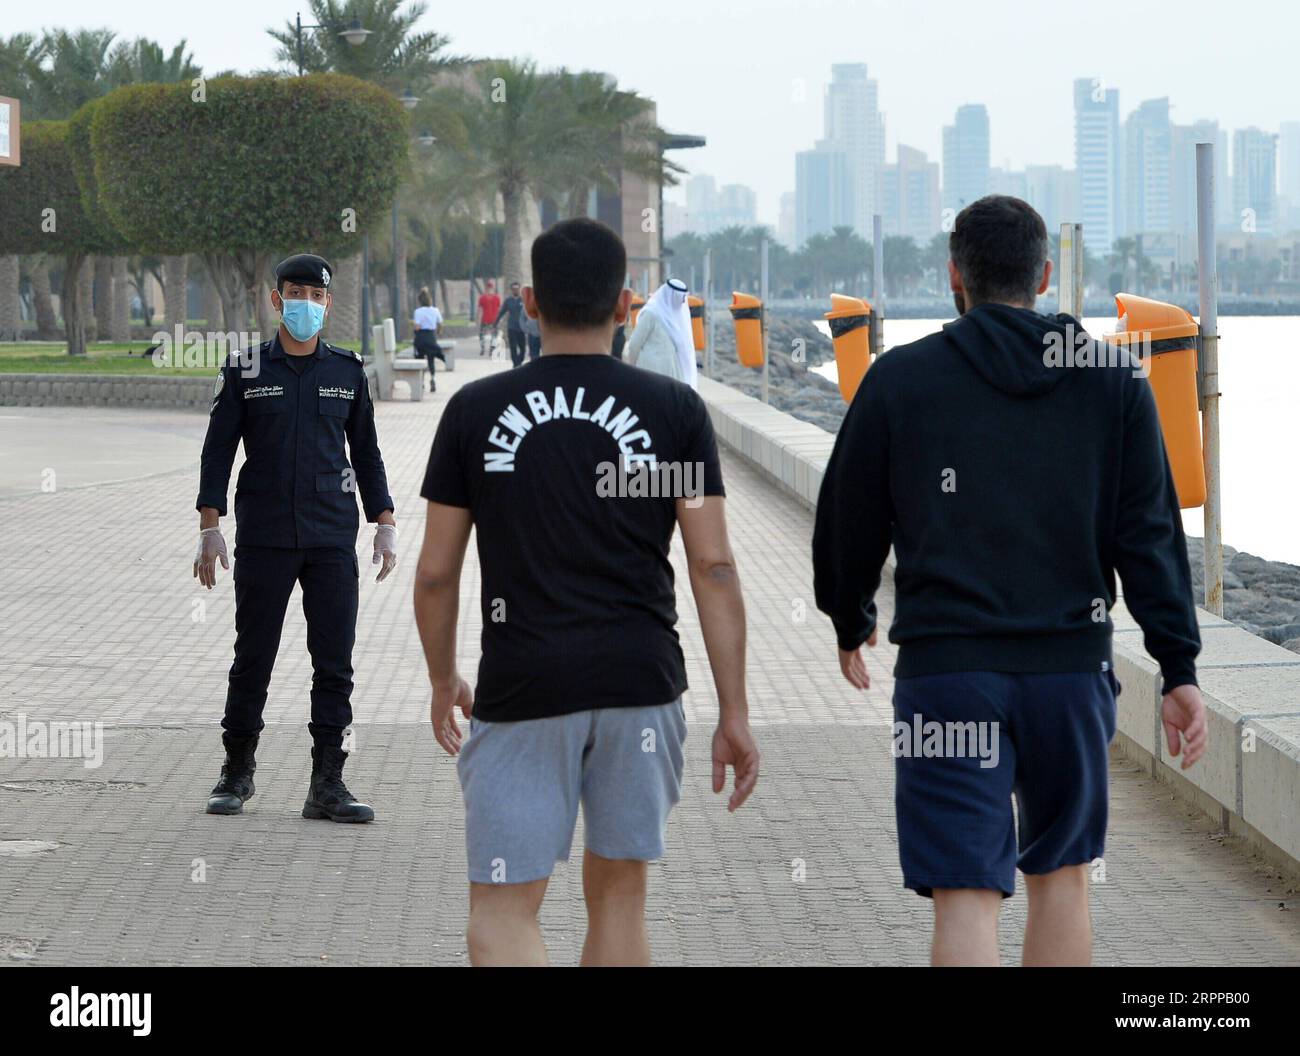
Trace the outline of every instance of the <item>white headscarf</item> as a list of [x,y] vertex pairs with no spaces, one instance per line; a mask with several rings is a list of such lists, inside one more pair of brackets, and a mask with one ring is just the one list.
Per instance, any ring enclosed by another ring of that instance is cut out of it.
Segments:
[[687,286],[678,279],[670,279],[656,290],[641,310],[641,315],[648,313],[653,315],[671,338],[676,350],[682,380],[693,388],[697,386],[697,369],[690,313],[687,301]]

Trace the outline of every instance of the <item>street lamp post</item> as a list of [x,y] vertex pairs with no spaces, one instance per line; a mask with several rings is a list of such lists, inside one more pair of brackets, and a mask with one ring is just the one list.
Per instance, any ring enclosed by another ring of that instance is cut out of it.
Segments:
[[[303,76],[305,68],[304,30],[312,31],[333,28],[318,24],[303,24],[299,13],[295,17],[295,45],[298,76]],[[354,47],[363,44],[372,31],[363,28],[359,19],[353,18],[346,29],[336,32],[338,36]]]
[[[369,284],[369,254],[368,235],[363,235],[362,261],[363,278],[361,307],[362,323],[361,343],[363,356],[370,355],[370,333],[369,329],[370,307]],[[304,31],[332,30],[333,27],[317,24],[303,24],[300,13],[295,15],[295,53],[298,76],[303,76],[305,71]],[[356,47],[364,43],[372,31],[364,28],[358,18],[353,18],[345,29],[335,34],[351,46]]]

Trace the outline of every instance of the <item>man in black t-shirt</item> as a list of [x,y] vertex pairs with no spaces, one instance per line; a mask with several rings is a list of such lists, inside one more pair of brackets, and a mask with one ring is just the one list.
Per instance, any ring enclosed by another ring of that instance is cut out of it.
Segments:
[[[525,367],[472,382],[449,399],[435,438],[422,491],[429,504],[414,605],[433,690],[431,719],[436,739],[457,762],[465,803],[470,894],[469,949],[473,964],[546,963],[537,915],[555,861],[567,860],[579,806],[583,809],[586,843],[583,876],[589,922],[583,964],[645,964],[649,959],[644,918],[647,861],[661,856],[667,815],[679,798],[683,759],[685,666],[676,630],[674,578],[668,554],[674,528],[680,525],[693,591],[719,697],[720,721],[713,738],[713,790],[722,792],[728,765],[736,772],[728,809],[737,810],[756,786],[759,756],[748,727],[744,679],[745,622],[740,588],[725,524],[724,493],[710,418],[701,397],[685,385],[616,361],[608,354],[613,331],[629,313],[625,249],[613,230],[583,218],[554,225],[532,244],[534,287],[523,290],[526,312],[541,323],[543,354]],[[475,527],[481,568],[482,656],[473,692],[456,671],[455,648],[460,571],[471,528]],[[471,722],[467,741],[453,716],[456,706]]]

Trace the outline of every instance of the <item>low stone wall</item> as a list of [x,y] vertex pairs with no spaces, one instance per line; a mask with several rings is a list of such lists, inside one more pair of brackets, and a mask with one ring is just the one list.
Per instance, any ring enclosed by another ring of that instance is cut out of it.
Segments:
[[[214,391],[214,377],[200,376],[64,374],[0,374],[0,405],[43,406],[106,406],[209,411]],[[372,399],[378,398],[374,366],[366,365],[366,371]]]
[[[1243,837],[1279,864],[1300,870],[1300,656],[1256,636],[1204,610],[1198,609],[1203,645],[1198,661],[1198,677],[1208,711],[1210,742],[1206,755],[1189,771],[1179,770],[1179,760],[1168,757],[1162,727],[1159,667],[1143,648],[1142,633],[1120,599],[1112,611],[1116,673],[1123,687],[1118,703],[1118,747],[1183,798],[1216,819],[1224,830]],[[814,509],[835,436],[710,379],[699,380],[718,439],[809,509]]]
[[209,410],[215,383],[212,377],[80,374],[0,374],[0,404],[32,406],[117,406],[151,408]]

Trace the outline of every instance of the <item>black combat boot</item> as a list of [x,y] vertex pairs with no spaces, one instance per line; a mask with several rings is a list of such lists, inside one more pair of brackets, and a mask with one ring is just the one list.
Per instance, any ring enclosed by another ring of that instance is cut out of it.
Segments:
[[255,791],[253,777],[256,766],[254,754],[259,740],[258,734],[243,738],[225,731],[222,739],[227,752],[219,780],[207,802],[206,813],[232,815],[242,813],[244,803],[253,796]]
[[347,755],[341,748],[316,744],[312,750],[313,765],[309,792],[301,814],[304,818],[349,823],[369,822],[375,817],[371,807],[356,800],[344,784],[342,772]]

